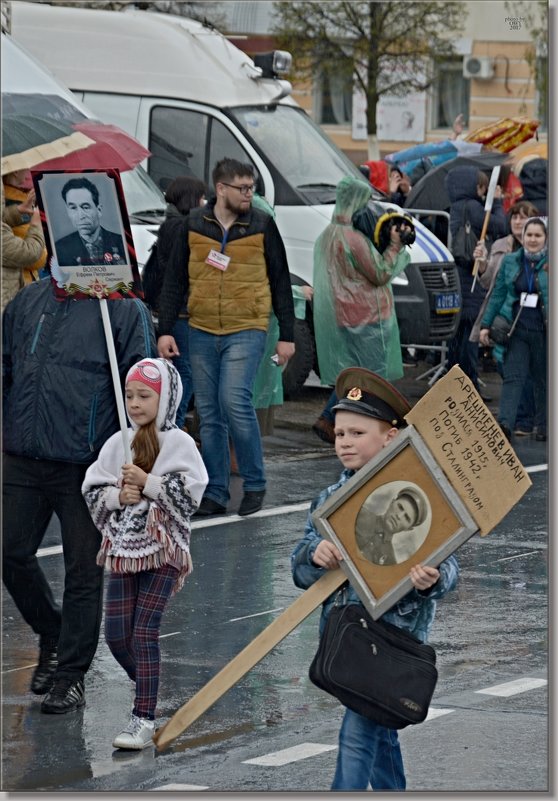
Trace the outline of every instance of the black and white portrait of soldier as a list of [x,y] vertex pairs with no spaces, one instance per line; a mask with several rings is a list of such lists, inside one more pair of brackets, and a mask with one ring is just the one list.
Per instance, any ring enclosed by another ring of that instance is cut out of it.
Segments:
[[415,484],[404,481],[393,481],[378,487],[367,497],[358,514],[356,522],[356,542],[361,555],[372,563],[379,565],[388,565],[399,564],[410,558],[423,543],[430,529],[432,514],[429,499],[423,490]]
[[115,265],[128,263],[124,241],[122,235],[102,226],[103,209],[98,186],[86,176],[78,176],[66,180],[61,189],[61,195],[65,205],[65,209],[74,231],[55,240],[56,261],[60,267],[80,265]]

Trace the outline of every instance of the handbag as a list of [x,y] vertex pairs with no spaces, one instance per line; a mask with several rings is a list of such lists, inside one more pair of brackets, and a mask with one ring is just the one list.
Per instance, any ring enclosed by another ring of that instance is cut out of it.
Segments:
[[345,706],[387,728],[398,729],[425,721],[438,677],[435,651],[431,646],[421,642],[404,630],[382,621],[374,621],[361,605],[350,604],[342,606],[334,605],[331,610],[315,656],[309,669],[309,678],[314,684],[337,698]]
[[489,332],[490,339],[495,343],[499,345],[508,345],[512,326],[511,322],[501,315],[496,315],[490,327]]
[[519,309],[512,323],[501,315],[496,315],[489,329],[489,335],[493,342],[499,345],[507,346],[514,331],[523,307],[523,303],[520,302]]
[[474,261],[473,253],[477,243],[477,237],[475,233],[472,229],[467,210],[467,203],[465,203],[463,209],[461,226],[459,228],[452,242],[451,251],[455,262],[460,265],[469,268]]

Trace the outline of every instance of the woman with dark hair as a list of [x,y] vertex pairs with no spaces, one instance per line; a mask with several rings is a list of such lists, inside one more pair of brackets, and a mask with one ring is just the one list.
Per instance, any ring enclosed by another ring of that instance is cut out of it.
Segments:
[[505,256],[497,276],[494,288],[481,322],[480,341],[483,346],[490,346],[490,328],[496,316],[500,315],[515,326],[508,343],[503,365],[504,377],[500,402],[499,419],[500,426],[509,440],[514,425],[521,396],[526,379],[530,373],[534,387],[536,440],[545,442],[547,435],[546,376],[548,287],[547,227],[545,220],[539,217],[532,217],[526,221],[523,232],[521,249]]
[[[511,233],[495,241],[490,248],[489,253],[483,242],[479,241],[474,252],[475,259],[479,259],[479,283],[487,292],[471,333],[470,342],[479,343],[481,323],[486,308],[492,293],[501,264],[505,255],[516,252],[522,245],[522,234],[527,219],[538,215],[538,211],[532,203],[524,199],[515,203],[509,210],[507,216]],[[533,387],[530,374],[525,384],[515,422],[512,430],[518,436],[525,436],[530,434],[533,427],[534,408]],[[493,351],[498,373],[503,377],[503,360],[505,352],[503,346],[495,345]]]
[[[205,205],[206,201],[207,188],[204,182],[192,176],[179,176],[170,183],[165,192],[165,198],[167,202],[166,218],[159,228],[156,256],[151,265],[147,262],[143,277],[146,300],[155,318],[158,316],[159,299],[167,263],[172,249],[181,236],[186,236],[184,229],[186,218],[192,208]],[[179,428],[183,427],[193,393],[193,386],[189,356],[186,300],[185,300],[174,328],[172,332],[181,355],[175,357],[173,362],[181,377],[183,388],[183,396],[176,415],[176,423]]]

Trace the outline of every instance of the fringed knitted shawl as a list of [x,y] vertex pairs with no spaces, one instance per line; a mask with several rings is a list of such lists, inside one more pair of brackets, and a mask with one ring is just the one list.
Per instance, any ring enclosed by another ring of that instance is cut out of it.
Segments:
[[[160,451],[142,493],[142,499],[138,504],[121,506],[119,499],[121,484],[121,468],[125,461],[121,432],[114,434],[102,448],[97,461],[88,468],[82,487],[82,492],[93,520],[102,535],[102,543],[96,562],[118,573],[137,572],[171,564],[178,568],[179,574],[172,592],[177,592],[193,568],[189,546],[191,529],[190,518],[199,505],[208,479],[206,470],[198,450],[192,438],[180,429],[174,429],[158,432]],[[131,442],[135,432],[130,428],[128,434]]]

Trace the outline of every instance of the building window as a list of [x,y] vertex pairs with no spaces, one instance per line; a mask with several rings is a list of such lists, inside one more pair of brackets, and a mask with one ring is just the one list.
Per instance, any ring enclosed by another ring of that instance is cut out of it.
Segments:
[[463,77],[463,56],[461,55],[438,66],[437,73],[433,86],[432,121],[432,128],[452,128],[453,123],[458,114],[463,114],[466,126],[468,125],[469,115],[470,87],[470,80]]
[[314,119],[318,124],[335,125],[347,125],[351,123],[352,115],[352,80],[348,77],[323,70],[317,78],[314,87]]

